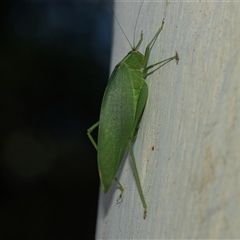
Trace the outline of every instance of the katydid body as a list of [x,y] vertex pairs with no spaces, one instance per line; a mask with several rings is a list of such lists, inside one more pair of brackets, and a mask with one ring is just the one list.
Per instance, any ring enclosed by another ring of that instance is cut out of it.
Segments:
[[[149,69],[159,65],[170,61],[174,59],[178,60],[178,54],[165,60],[149,66],[147,65],[151,49],[163,27],[164,21],[161,26],[151,41],[146,48],[144,55],[138,51],[138,49],[142,41],[143,36],[141,33],[141,37],[136,47],[131,50],[127,55],[115,68],[111,75],[103,97],[100,114],[99,122],[98,122],[88,129],[88,135],[91,141],[97,150],[98,166],[101,184],[105,194],[108,191],[116,175],[125,153],[127,149],[129,149],[137,185],[144,210],[144,218],[146,217],[147,211],[147,206],[140,182],[135,159],[132,147],[132,142],[136,139],[138,127],[148,96],[148,88],[145,79],[147,76]],[[98,146],[90,134],[98,126]],[[120,184],[121,192],[123,189]]]

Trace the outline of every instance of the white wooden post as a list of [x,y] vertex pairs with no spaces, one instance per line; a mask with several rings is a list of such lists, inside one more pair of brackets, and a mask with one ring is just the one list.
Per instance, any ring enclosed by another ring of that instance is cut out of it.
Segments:
[[[178,66],[174,61],[167,64],[146,79],[149,89],[149,96],[134,149],[141,181],[148,206],[148,215],[145,221],[143,217],[143,210],[134,177],[129,156],[124,161],[123,167],[120,171],[119,178],[125,189],[122,204],[115,203],[120,191],[114,185],[108,194],[100,196],[96,235],[96,239],[229,239],[240,238],[240,26],[240,3],[217,1],[187,1],[145,1],[139,17],[136,33],[136,42],[142,29],[145,37],[139,51],[144,52],[145,47],[161,25],[162,20],[165,16],[165,27],[154,45],[149,64],[162,60],[174,55],[177,49],[180,59]],[[122,27],[131,41],[133,36],[136,18],[141,2],[116,2],[115,4],[116,15]],[[112,60],[112,69],[126,55],[130,48],[119,27],[115,24]]]

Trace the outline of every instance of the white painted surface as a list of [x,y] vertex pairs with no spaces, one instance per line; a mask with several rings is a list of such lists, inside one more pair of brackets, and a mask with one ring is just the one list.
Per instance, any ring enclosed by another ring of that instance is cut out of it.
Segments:
[[[240,97],[240,3],[218,1],[206,2],[180,2],[165,1],[151,2],[146,1],[143,5],[139,18],[136,35],[137,40],[142,29],[144,33],[144,40],[140,49],[141,52],[160,26],[163,17],[165,17],[165,26],[153,49],[150,59],[150,64],[174,55],[176,49],[181,57],[178,65],[173,61],[169,63],[147,78],[149,89],[149,97],[134,147],[135,154],[143,189],[148,205],[148,215],[146,220],[143,219],[143,210],[131,167],[130,158],[125,160],[119,175],[120,181],[126,187],[123,201],[119,206],[116,202],[119,192],[114,183],[109,193],[100,197],[96,237],[98,239],[218,239],[240,238]],[[132,43],[133,30],[140,3],[135,2],[116,2],[116,15],[121,25]],[[112,60],[112,69],[126,54],[130,48],[118,26],[115,26],[114,42]]]

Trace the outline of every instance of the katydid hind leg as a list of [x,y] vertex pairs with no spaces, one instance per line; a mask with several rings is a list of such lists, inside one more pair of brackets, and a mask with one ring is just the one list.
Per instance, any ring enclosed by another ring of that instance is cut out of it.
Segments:
[[147,206],[145,198],[143,192],[139,176],[137,168],[136,163],[135,157],[133,152],[132,143],[130,140],[128,146],[129,146],[129,150],[132,162],[133,169],[135,177],[136,182],[138,189],[139,193],[142,203],[144,210],[143,218],[145,219],[147,215]]
[[139,95],[137,107],[135,116],[136,114],[134,125],[132,138],[130,140],[128,144],[129,148],[130,155],[132,162],[133,169],[139,193],[142,203],[144,210],[144,219],[146,218],[147,214],[147,206],[143,192],[139,176],[136,163],[135,157],[133,152],[132,143],[135,139],[137,134],[138,128],[138,126],[140,122],[144,108],[145,107],[148,95],[148,88],[146,82],[144,82],[142,89]]
[[97,145],[91,134],[92,131],[99,126],[99,122],[97,122],[89,128],[87,130],[87,134],[91,142],[97,151]]
[[147,100],[148,94],[148,87],[145,81],[144,80],[143,86],[139,95],[137,106],[136,110],[134,123],[133,128],[132,136],[131,137],[131,141],[134,141],[136,139],[138,128],[138,126],[140,122]]

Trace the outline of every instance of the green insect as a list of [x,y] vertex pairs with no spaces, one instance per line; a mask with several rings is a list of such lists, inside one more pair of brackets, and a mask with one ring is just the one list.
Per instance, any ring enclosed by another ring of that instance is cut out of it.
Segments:
[[[129,149],[137,186],[144,210],[144,220],[147,215],[147,206],[141,185],[132,146],[137,136],[138,127],[145,107],[148,95],[148,88],[145,80],[147,76],[155,71],[156,69],[149,73],[149,70],[156,66],[160,67],[160,65],[175,59],[178,63],[179,58],[177,52],[174,56],[149,66],[147,66],[151,50],[155,42],[163,28],[164,22],[163,19],[161,26],[145,49],[145,54],[140,53],[138,49],[142,42],[143,38],[142,32],[136,47],[132,47],[132,49],[121,62],[117,64],[110,77],[106,88],[104,94],[101,106],[99,121],[92,126],[87,131],[87,135],[97,151],[98,169],[101,183],[104,193],[107,193],[115,178],[121,191],[120,197],[121,199],[124,189],[116,177],[120,165],[127,149]],[[98,146],[91,135],[92,131],[98,127]]]

